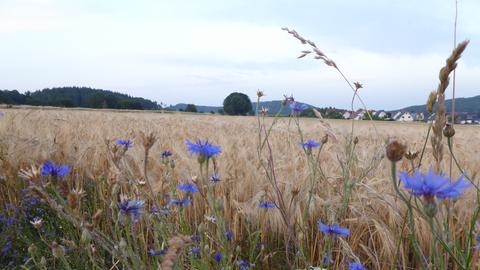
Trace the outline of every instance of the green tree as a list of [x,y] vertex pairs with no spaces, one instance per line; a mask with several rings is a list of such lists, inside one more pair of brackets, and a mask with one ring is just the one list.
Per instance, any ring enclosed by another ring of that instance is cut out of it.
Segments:
[[230,95],[226,97],[223,103],[223,110],[226,114],[231,115],[246,115],[250,113],[252,113],[252,104],[248,96],[242,93],[235,92],[230,94]]
[[185,112],[197,112],[197,109],[195,105],[193,104],[188,104],[185,109]]

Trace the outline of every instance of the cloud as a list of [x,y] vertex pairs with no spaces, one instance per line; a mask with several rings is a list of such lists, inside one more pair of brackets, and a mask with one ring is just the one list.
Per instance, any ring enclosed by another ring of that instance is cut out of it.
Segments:
[[[340,1],[329,4],[313,2],[299,6],[283,2],[277,5],[272,1],[258,3],[239,1],[229,3],[218,1],[188,5],[184,3],[153,1],[126,2],[118,1],[97,1],[22,0],[0,2],[0,39],[9,41],[0,43],[0,71],[3,75],[2,88],[33,90],[51,86],[78,85],[115,90],[170,103],[183,102],[218,106],[231,91],[242,91],[254,96],[257,89],[265,90],[269,99],[280,99],[284,93],[293,94],[299,99],[320,106],[348,107],[352,92],[334,70],[313,59],[295,59],[304,46],[279,28],[283,26],[295,26],[300,33],[313,40],[338,64],[351,80],[362,82],[365,86],[361,93],[372,108],[397,108],[424,101],[429,91],[436,87],[438,72],[452,48],[451,35],[452,21],[450,5],[443,4],[429,7],[433,2],[423,2],[414,8],[403,2],[397,2],[392,6],[379,2],[371,1],[366,5],[351,1]],[[458,96],[478,95],[478,36],[478,16],[472,13],[478,4],[471,1],[461,1],[459,39],[467,35],[472,41],[459,68],[458,77]],[[337,16],[347,6],[352,9]],[[319,15],[320,4],[323,15]],[[360,18],[351,15],[362,14]]]

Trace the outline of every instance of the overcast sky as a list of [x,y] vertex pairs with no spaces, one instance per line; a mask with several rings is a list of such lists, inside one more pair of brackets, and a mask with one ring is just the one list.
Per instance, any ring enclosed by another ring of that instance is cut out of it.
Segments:
[[[365,87],[361,93],[369,108],[395,109],[411,105],[424,103],[430,90],[435,89],[438,82],[438,71],[453,48],[454,0],[322,0],[300,1],[266,0],[144,1],[98,0],[78,1],[56,0],[0,0],[0,89],[34,90],[60,86],[84,86],[112,90],[171,104],[182,102],[203,105],[220,105],[229,93],[235,91],[245,92],[254,100],[257,89],[265,90],[267,100],[281,99],[283,94],[293,94],[296,99],[317,106],[349,107],[351,93],[337,72],[317,60],[296,58],[305,47],[279,28],[286,27],[296,29],[300,34],[313,41],[337,64],[352,81],[360,81]],[[471,43],[464,54],[457,73],[457,97],[480,95],[480,0],[458,0],[458,40],[470,39]]]

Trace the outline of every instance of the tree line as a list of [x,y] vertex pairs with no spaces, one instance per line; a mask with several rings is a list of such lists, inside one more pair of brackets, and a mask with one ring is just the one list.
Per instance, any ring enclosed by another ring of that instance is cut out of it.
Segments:
[[83,87],[62,87],[58,88],[48,88],[32,92],[28,91],[23,94],[15,90],[0,90],[0,103],[6,104],[19,105],[49,106],[64,107],[106,108],[115,109],[127,109],[148,110],[159,109],[160,105],[153,101],[144,98],[132,97],[128,95],[106,90]]

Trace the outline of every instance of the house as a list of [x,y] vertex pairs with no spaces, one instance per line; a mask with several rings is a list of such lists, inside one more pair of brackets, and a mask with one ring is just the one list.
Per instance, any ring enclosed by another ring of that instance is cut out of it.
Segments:
[[358,110],[357,109],[357,113],[356,111],[353,117],[354,120],[362,120],[364,116],[366,113],[367,112],[362,109]]
[[477,114],[473,113],[466,113],[454,118],[459,122],[457,123],[464,124],[468,124],[466,125],[474,124],[478,124],[480,118],[479,118]]
[[392,114],[392,120],[397,121],[400,117],[402,114],[402,113],[400,110],[399,112],[393,113]]
[[423,121],[425,120],[425,116],[423,112],[418,112],[414,114],[413,115],[413,120],[416,121]]
[[377,117],[382,118],[386,118],[387,117],[387,113],[384,111],[378,111],[376,115]]
[[395,121],[406,122],[410,122],[414,121],[414,117],[408,112],[405,112],[400,115],[400,117]]
[[342,116],[343,116],[344,119],[350,119],[350,118],[352,114],[351,112],[347,111],[345,111]]

